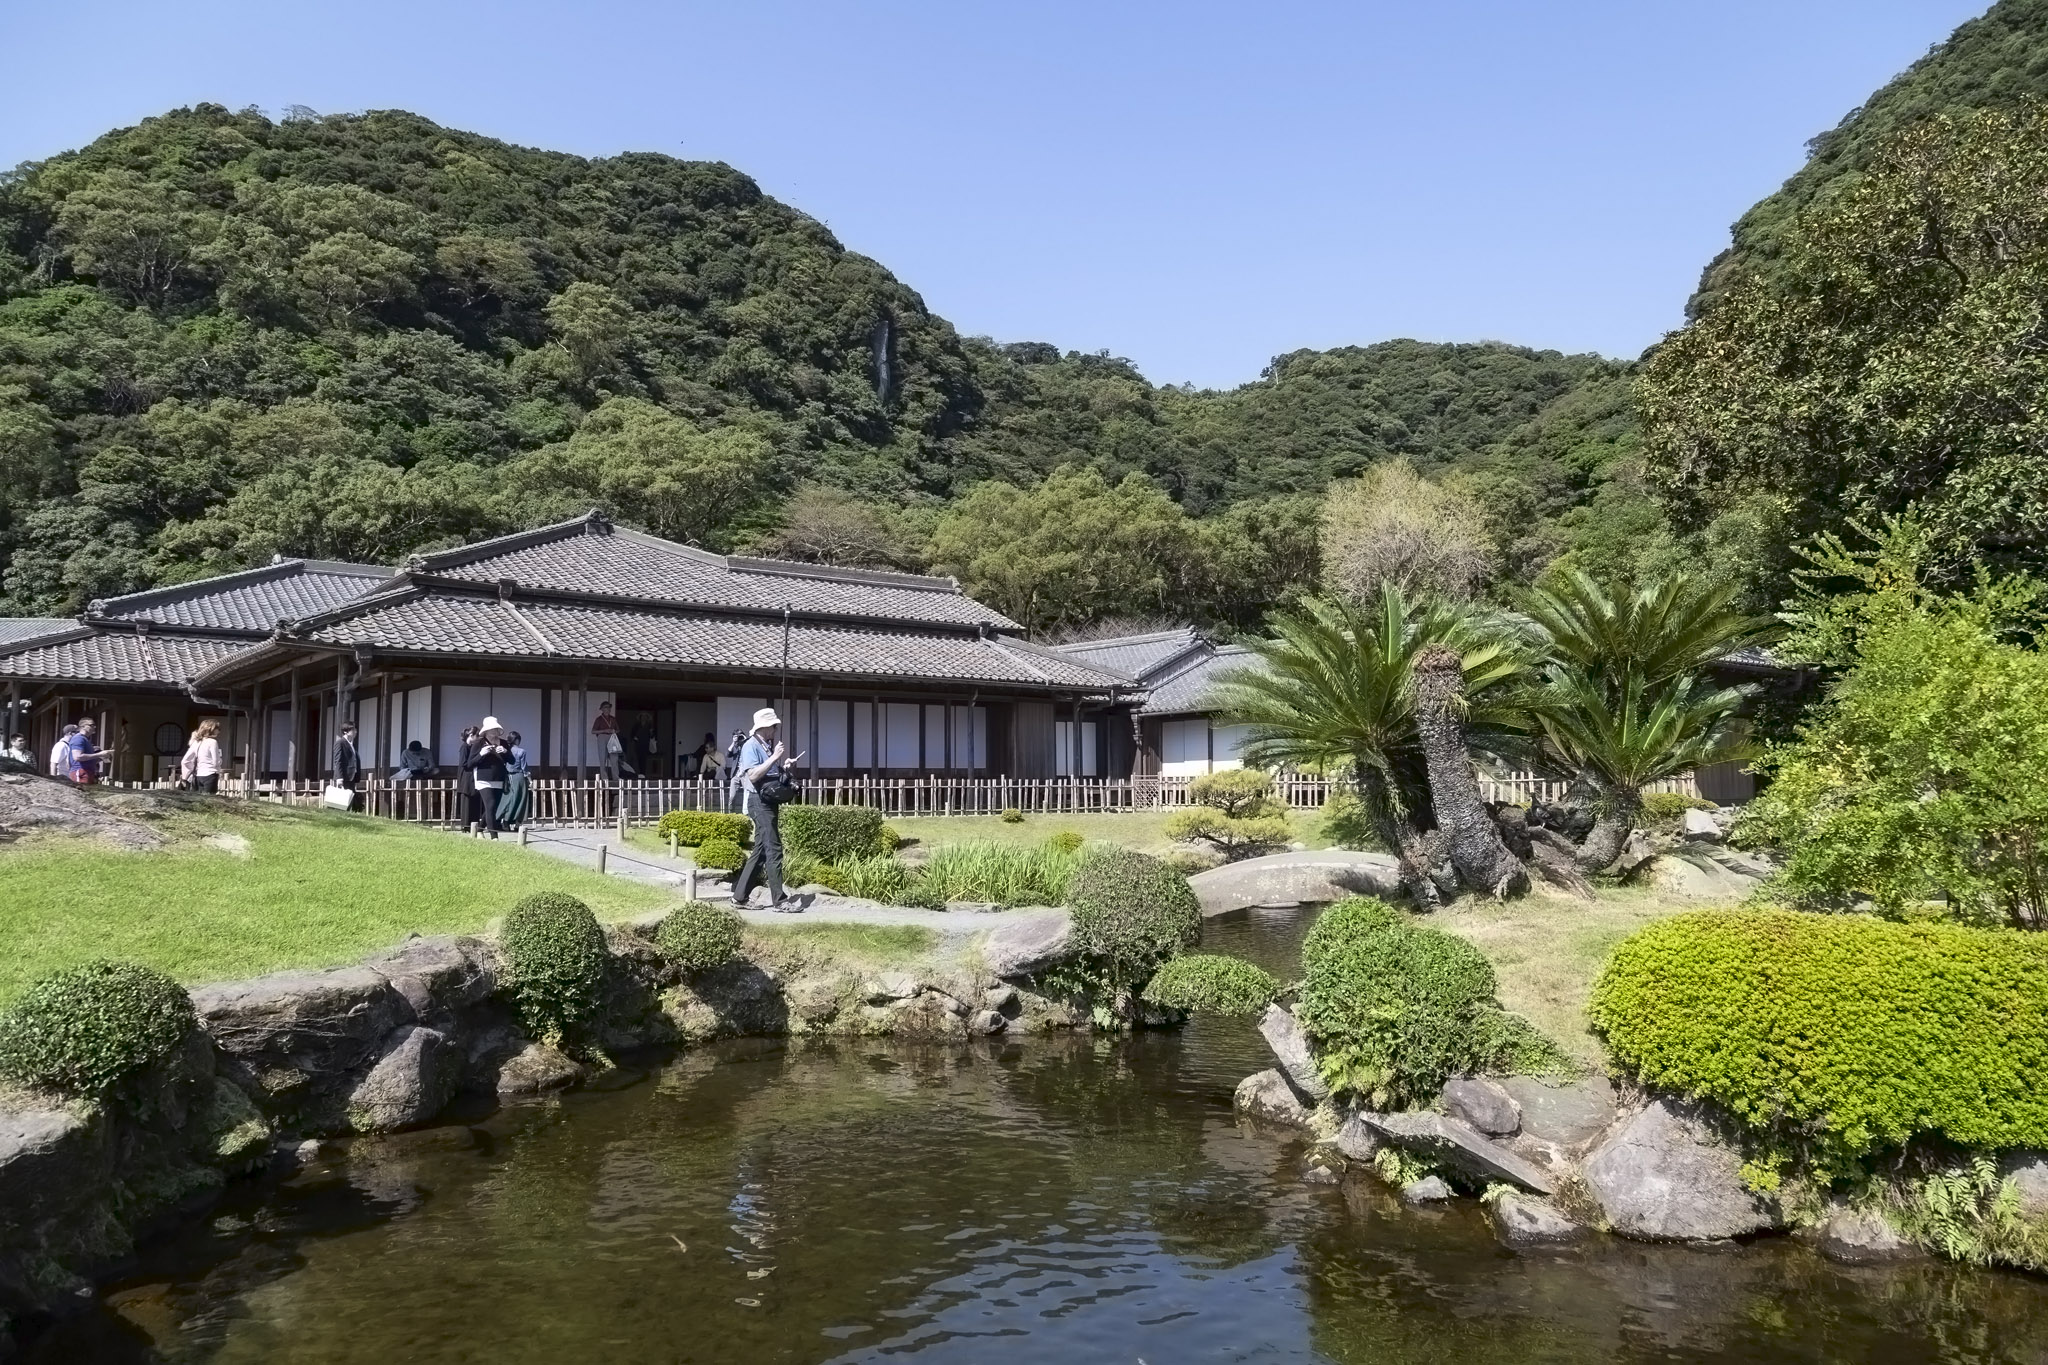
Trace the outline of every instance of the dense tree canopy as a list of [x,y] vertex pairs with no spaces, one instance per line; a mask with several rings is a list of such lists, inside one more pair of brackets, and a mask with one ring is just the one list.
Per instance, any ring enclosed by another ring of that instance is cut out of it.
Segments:
[[1936,552],[1935,573],[1952,579],[1982,561],[2041,573],[2048,565],[2048,366],[2040,346],[2048,288],[2048,106],[2028,101],[2015,107],[1939,116],[1893,137],[1866,174],[1788,228],[1776,269],[1745,276],[1700,319],[1668,341],[1650,362],[1641,387],[1653,467],[1699,519],[1759,490],[1774,496],[1798,538],[1840,526],[1845,517],[1871,521],[1916,506]]

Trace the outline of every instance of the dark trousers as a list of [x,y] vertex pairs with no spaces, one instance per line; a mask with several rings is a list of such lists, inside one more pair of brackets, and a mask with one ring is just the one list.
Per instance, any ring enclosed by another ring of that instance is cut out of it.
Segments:
[[502,788],[478,788],[473,792],[478,818],[479,831],[488,831],[493,839],[499,836],[500,826],[498,815],[499,803],[503,793]]
[[775,902],[781,902],[786,895],[783,883],[783,852],[779,834],[778,809],[763,802],[753,792],[743,794],[743,810],[751,819],[754,829],[753,845],[733,884],[733,899],[744,906],[755,885],[764,880]]

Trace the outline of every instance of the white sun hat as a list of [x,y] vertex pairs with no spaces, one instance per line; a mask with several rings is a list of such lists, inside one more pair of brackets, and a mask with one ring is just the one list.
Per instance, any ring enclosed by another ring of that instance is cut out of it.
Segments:
[[502,729],[499,721],[496,717],[488,716],[481,722],[480,731],[486,732],[495,729]]
[[752,729],[757,732],[761,729],[779,725],[781,721],[776,711],[771,707],[764,707],[754,712]]

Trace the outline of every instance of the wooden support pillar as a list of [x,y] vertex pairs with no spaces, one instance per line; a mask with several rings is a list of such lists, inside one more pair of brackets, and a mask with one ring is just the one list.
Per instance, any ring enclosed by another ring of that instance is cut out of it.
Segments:
[[589,775],[588,748],[590,716],[588,678],[586,673],[578,678],[579,714],[576,720],[577,738],[576,742],[577,762],[577,774],[579,783],[586,781]]
[[1070,779],[1078,784],[1082,773],[1082,757],[1084,752],[1081,727],[1081,703],[1078,697],[1073,701],[1070,746]]
[[871,776],[879,777],[884,766],[882,746],[882,702],[878,693],[871,699],[870,726],[871,735],[870,768]]
[[806,759],[806,769],[815,775],[819,767],[819,746],[820,724],[819,713],[822,700],[822,676],[814,682],[814,687],[808,727],[808,745]]
[[390,750],[392,696],[389,670],[380,670],[379,679],[378,731],[375,738],[376,746],[376,759],[372,770],[387,781],[391,775]]
[[295,783],[300,780],[303,770],[302,756],[300,751],[303,727],[303,702],[300,670],[295,666],[290,673],[290,694],[286,762],[286,776],[288,782]]

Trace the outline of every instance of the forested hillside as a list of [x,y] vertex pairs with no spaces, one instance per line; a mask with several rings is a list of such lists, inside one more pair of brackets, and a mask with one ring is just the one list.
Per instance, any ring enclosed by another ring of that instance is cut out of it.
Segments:
[[[601,505],[633,524],[709,545],[946,568],[935,534],[970,487],[999,479],[1052,508],[1085,487],[1159,495],[1189,557],[1122,606],[1245,623],[1315,574],[1314,495],[1390,455],[1432,474],[1467,473],[1526,569],[1571,543],[1558,520],[1589,501],[1630,441],[1623,366],[1508,346],[1399,343],[1280,357],[1261,380],[1225,393],[1154,387],[1124,360],[961,338],[907,287],[729,167],[639,153],[598,161],[510,146],[401,113],[283,119],[205,106],[166,115],[17,172],[0,185],[0,430],[10,474],[0,491],[1,612],[70,611],[89,598],[259,561],[279,552],[376,561]],[[1039,584],[1037,596],[1111,601],[1122,589]],[[1067,464],[1105,476],[1047,492],[1042,481]]]
[[2048,96],[2048,0],[2001,0],[1983,15],[1960,26],[1952,36],[1809,144],[1810,159],[1776,192],[1753,207],[1734,225],[1732,244],[1706,267],[1699,290],[1688,304],[1688,317],[1695,317],[1745,272],[1777,270],[1787,231],[1801,211],[1859,178],[1873,163],[1885,139],[1936,114],[2009,103],[2026,96]]

